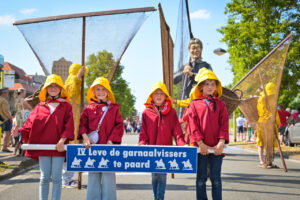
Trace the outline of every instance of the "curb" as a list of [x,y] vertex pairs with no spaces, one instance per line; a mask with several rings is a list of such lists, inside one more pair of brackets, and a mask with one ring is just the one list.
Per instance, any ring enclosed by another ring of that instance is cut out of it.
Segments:
[[4,172],[0,174],[0,181],[13,177],[25,171],[30,169],[34,166],[38,164],[38,162],[37,161],[30,158],[25,158],[24,160],[20,161],[8,161],[7,164],[11,167],[7,169],[6,168]]
[[[294,162],[300,163],[300,155],[298,154],[294,155],[283,155],[284,159],[287,160]],[[244,148],[240,145],[236,145],[240,148],[241,148],[246,151],[249,152],[258,154],[257,150],[246,148]],[[277,152],[275,152],[275,157],[280,159],[280,154]]]

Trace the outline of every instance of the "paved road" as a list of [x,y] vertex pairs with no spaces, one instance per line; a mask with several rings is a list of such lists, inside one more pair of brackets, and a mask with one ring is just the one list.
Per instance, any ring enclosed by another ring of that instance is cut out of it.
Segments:
[[[250,200],[267,200],[272,199],[281,200],[300,200],[300,163],[288,161],[286,161],[289,172],[285,173],[282,169],[262,169],[258,167],[258,159],[255,153],[244,152],[243,154],[225,156],[222,175],[223,179],[223,199]],[[14,178],[0,182],[0,200],[27,200],[38,199],[39,172],[38,167]],[[148,200],[152,199],[151,184],[151,179],[150,174],[142,173],[143,174],[131,173],[117,173],[117,195],[119,200]],[[195,175],[179,174],[175,174],[175,180],[168,176],[165,199],[178,200],[183,200],[195,199]],[[62,199],[70,200],[85,199],[86,189],[81,190],[73,189],[63,189],[62,194]],[[125,136],[124,143],[131,144],[136,143],[137,139],[136,135],[132,136]],[[87,174],[83,174],[83,186],[86,186],[87,178]],[[208,183],[208,191],[209,199],[211,199],[210,195],[211,189],[209,180]],[[280,160],[276,158],[275,163],[281,167]]]

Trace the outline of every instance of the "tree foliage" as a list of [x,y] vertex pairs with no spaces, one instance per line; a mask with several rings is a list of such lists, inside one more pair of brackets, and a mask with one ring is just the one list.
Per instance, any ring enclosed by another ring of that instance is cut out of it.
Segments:
[[[125,118],[136,114],[136,111],[134,107],[135,102],[135,98],[131,91],[131,90],[128,86],[127,82],[121,77],[124,67],[125,66],[119,65],[114,75],[113,79],[111,83],[111,88],[113,92],[116,99],[116,103],[120,103],[120,111],[123,118]],[[90,55],[86,64],[90,66],[89,68],[89,72],[86,78],[86,83],[87,87],[86,92],[96,78],[102,76],[107,77],[109,73],[115,62],[114,62],[112,53],[106,51],[102,51],[97,53],[97,55],[93,54]]]
[[299,68],[300,58],[300,4],[298,0],[233,0],[225,7],[225,13],[228,17],[226,26],[221,27],[218,31],[223,35],[222,41],[228,45],[228,51],[230,55],[229,62],[232,66],[232,71],[234,75],[233,83],[236,83],[269,52],[282,40],[291,32],[294,34],[292,43],[289,50],[285,65],[281,86],[279,102],[287,106],[296,97],[299,92],[300,87],[299,82],[300,72]]

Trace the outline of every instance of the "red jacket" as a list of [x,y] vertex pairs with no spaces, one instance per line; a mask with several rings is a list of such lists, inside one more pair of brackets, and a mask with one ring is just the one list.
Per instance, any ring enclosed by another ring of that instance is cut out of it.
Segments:
[[278,113],[280,119],[280,123],[279,127],[286,126],[287,126],[287,117],[291,116],[291,114],[289,112],[282,109],[280,109],[279,108]]
[[146,108],[143,113],[142,116],[142,125],[140,134],[139,139],[139,144],[160,145],[172,145],[172,136],[174,136],[177,145],[185,145],[186,143],[184,140],[182,130],[180,125],[178,119],[175,109],[171,108],[169,112],[165,115],[162,115],[162,119],[156,109],[155,111],[153,108]]
[[[30,144],[57,144],[59,140],[63,137],[68,139],[66,143],[70,140],[74,140],[74,123],[73,118],[72,107],[69,102],[65,101],[60,103],[56,108],[52,114],[50,114],[50,110],[48,105],[42,102],[37,105],[30,114],[28,118],[23,127],[18,130],[22,132],[22,140]],[[27,150],[25,155],[34,159],[38,159],[39,156],[48,156],[55,157],[53,156],[65,157],[66,152],[59,152],[55,150]]]
[[[107,141],[110,140],[115,144],[119,144],[122,142],[122,138],[124,131],[123,120],[119,109],[119,105],[115,104],[111,104],[101,124],[99,132],[98,131],[99,137],[98,144],[107,144]],[[102,109],[104,105],[93,102],[91,102],[83,111],[81,115],[80,120],[78,139],[82,139],[82,134],[84,133],[88,134],[97,129],[99,121],[104,113]]]
[[226,107],[225,103],[217,98],[215,98],[215,112],[214,109],[214,104],[212,100],[209,101],[209,105],[208,107],[204,99],[205,97],[201,97],[191,101],[188,108],[188,115],[189,131],[191,143],[195,146],[197,146],[197,141],[202,140],[207,146],[213,147],[218,144],[220,138],[225,139],[225,144],[229,143],[229,118]]

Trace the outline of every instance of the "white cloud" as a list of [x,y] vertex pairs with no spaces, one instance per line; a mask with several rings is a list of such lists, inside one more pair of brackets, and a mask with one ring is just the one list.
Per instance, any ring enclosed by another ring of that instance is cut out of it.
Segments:
[[29,9],[24,9],[20,11],[21,13],[25,15],[29,14],[33,14],[32,13],[37,11],[37,9],[33,8]]
[[2,15],[4,16],[0,16],[0,25],[9,25],[13,24],[14,21],[16,21],[16,19],[14,15]]
[[191,13],[190,16],[191,19],[209,19],[211,16],[209,11],[207,10],[202,9],[198,10],[194,12]]

